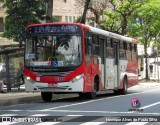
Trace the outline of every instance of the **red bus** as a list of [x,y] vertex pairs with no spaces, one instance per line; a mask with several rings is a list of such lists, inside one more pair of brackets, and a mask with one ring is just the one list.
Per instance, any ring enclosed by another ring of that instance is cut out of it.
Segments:
[[59,22],[57,23],[53,23],[35,24],[29,25],[26,29],[25,57],[24,72],[24,78],[26,91],[31,92],[36,92],[40,90],[43,101],[51,101],[53,93],[79,93],[80,96],[84,96],[92,99],[96,97],[96,94],[108,90],[112,90],[116,93],[126,94],[128,87],[138,84],[138,68],[137,45],[137,41],[134,39],[120,35],[100,29],[78,23]]

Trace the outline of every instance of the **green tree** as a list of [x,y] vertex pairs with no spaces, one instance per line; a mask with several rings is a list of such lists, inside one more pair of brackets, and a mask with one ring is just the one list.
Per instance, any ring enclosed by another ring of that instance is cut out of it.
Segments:
[[148,70],[148,64],[147,47],[150,46],[150,42],[152,38],[155,38],[160,30],[160,14],[159,16],[160,10],[160,1],[158,0],[150,0],[150,2],[144,5],[136,11],[135,12],[132,17],[130,22],[131,22],[128,26],[128,35],[131,36],[136,37],[140,37],[141,35],[141,44],[145,45],[144,46],[145,58],[146,65],[146,69],[145,78],[148,79],[149,79]]
[[4,37],[9,38],[15,38],[13,39],[18,40],[21,36],[25,29],[25,28],[28,24],[37,23],[38,23],[45,19],[45,5],[44,0],[12,0],[14,1],[6,0],[2,0],[0,1],[4,2],[4,6],[3,6],[6,10],[6,14],[4,26],[5,28],[4,35],[3,33]]
[[127,32],[128,19],[132,16],[133,13],[145,3],[146,3],[147,0],[139,0],[141,1],[135,0],[109,0],[110,4],[110,8],[113,8],[109,10],[109,9],[104,11],[104,15],[106,16],[106,19],[105,23],[102,23],[101,26],[103,29],[120,34],[125,35]]

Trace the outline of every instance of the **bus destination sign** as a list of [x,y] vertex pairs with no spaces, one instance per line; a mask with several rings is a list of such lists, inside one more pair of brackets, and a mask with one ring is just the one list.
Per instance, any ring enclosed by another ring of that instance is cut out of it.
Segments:
[[39,33],[54,33],[69,32],[74,32],[72,33],[77,32],[78,32],[78,28],[79,30],[78,26],[74,25],[42,25],[40,26],[33,26],[28,28],[30,29],[28,29],[30,34]]

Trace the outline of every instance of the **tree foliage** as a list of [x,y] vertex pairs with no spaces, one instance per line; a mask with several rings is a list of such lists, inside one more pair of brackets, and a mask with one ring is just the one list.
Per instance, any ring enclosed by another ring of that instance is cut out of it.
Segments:
[[133,14],[131,19],[130,20],[130,25],[128,25],[128,35],[135,37],[141,37],[141,42],[144,46],[144,50],[146,59],[146,79],[149,79],[148,72],[148,68],[147,51],[147,47],[150,46],[150,40],[151,42],[152,38],[155,38],[160,30],[160,14],[159,16],[160,10],[160,1],[158,0],[154,0],[149,2],[148,3],[143,5],[142,7],[137,9]]
[[140,8],[135,11],[135,13],[133,13],[132,18],[130,20],[130,25],[128,25],[128,30],[129,30],[128,34],[133,36],[135,37],[139,36],[150,37],[155,37],[158,32],[160,28],[160,14],[159,16],[160,10],[160,1],[158,0],[154,1],[153,3],[152,1],[146,4],[145,4]]
[[142,1],[134,0],[109,0],[110,4],[110,8],[112,9],[108,10],[105,10],[104,13],[106,17],[106,19],[105,23],[101,24],[101,27],[106,30],[111,31],[116,33],[121,34],[123,35],[127,33],[127,25],[129,20],[128,20],[137,9],[141,7],[144,3],[146,3],[147,0],[140,0]]
[[4,23],[5,30],[3,35],[7,38],[13,38],[17,40],[22,34],[25,29],[26,26],[33,23],[38,23],[45,19],[45,13],[46,15],[45,8],[45,4],[44,0],[10,0],[0,0],[5,3],[4,4],[3,8],[4,7],[6,11],[5,24]]

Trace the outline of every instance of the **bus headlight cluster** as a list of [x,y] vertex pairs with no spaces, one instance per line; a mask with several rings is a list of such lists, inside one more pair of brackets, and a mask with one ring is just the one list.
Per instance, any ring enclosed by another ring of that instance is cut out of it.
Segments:
[[24,78],[31,83],[35,83],[36,82],[32,79],[30,78],[32,77],[26,76]]
[[81,79],[82,77],[83,79],[84,74],[80,74],[82,75],[79,75],[75,77],[71,80],[72,82],[72,83],[77,81]]
[[31,79],[28,75],[26,78],[28,81],[31,80]]

